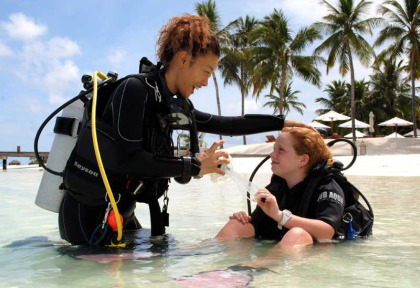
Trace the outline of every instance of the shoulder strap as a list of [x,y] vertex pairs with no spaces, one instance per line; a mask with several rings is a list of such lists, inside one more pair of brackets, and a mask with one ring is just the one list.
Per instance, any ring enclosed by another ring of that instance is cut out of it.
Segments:
[[308,179],[307,180],[308,182],[303,193],[302,194],[301,203],[299,207],[299,209],[296,213],[298,216],[305,217],[307,213],[312,196],[322,179],[324,179],[327,175],[328,174],[325,169],[319,169],[319,171],[313,172],[311,172]]
[[[323,161],[325,162],[320,163],[313,168],[308,175],[308,179],[305,181],[309,181],[305,187],[305,191],[302,194],[302,198],[301,204],[297,213],[298,216],[304,217],[306,216],[309,205],[312,198],[313,194],[323,179],[327,177],[333,177],[334,180],[338,177],[344,177],[340,172],[343,166],[342,162],[336,161],[331,165],[328,164],[328,161]],[[345,189],[342,187],[343,191]]]

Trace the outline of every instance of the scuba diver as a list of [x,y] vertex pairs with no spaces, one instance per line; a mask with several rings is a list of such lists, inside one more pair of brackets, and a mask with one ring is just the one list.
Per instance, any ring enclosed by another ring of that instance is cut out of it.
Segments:
[[[212,32],[207,18],[193,15],[186,15],[171,18],[159,33],[157,45],[159,62],[156,66],[146,59],[142,58],[140,73],[123,79],[113,91],[105,103],[98,104],[97,125],[98,142],[103,155],[104,166],[120,212],[124,231],[137,230],[142,228],[134,213],[137,201],[149,204],[152,236],[163,235],[169,223],[167,208],[168,202],[167,191],[170,178],[180,183],[188,183],[192,177],[201,177],[209,173],[225,174],[220,165],[229,163],[227,152],[215,151],[224,141],[216,141],[207,152],[199,154],[197,132],[202,132],[233,136],[280,130],[285,126],[299,126],[308,127],[304,122],[285,120],[283,116],[249,115],[242,117],[224,117],[212,115],[196,110],[189,98],[198,89],[207,86],[209,78],[216,69],[220,55],[220,47],[216,35]],[[92,141],[90,103],[85,110],[76,144],[65,167],[62,187],[65,191],[59,210],[59,228],[61,237],[72,244],[108,245],[115,232],[103,230],[111,211],[105,187],[99,172]],[[190,156],[174,156],[174,146],[172,142],[172,132],[176,129],[190,130],[191,143]],[[158,199],[164,195],[164,205],[161,211]]]
[[[215,237],[224,240],[253,237],[280,241],[276,247],[303,245],[308,245],[318,242],[329,242],[333,239],[340,240],[350,240],[371,235],[373,222],[373,214],[371,206],[367,200],[340,172],[344,169],[341,162],[334,162],[331,158],[331,153],[320,134],[304,128],[296,127],[285,127],[279,135],[270,156],[273,175],[270,183],[265,189],[259,189],[255,196],[258,205],[250,216],[244,210],[230,215],[230,220]],[[369,208],[367,211],[357,199],[358,195],[362,196]],[[353,151],[357,154],[357,150]]]

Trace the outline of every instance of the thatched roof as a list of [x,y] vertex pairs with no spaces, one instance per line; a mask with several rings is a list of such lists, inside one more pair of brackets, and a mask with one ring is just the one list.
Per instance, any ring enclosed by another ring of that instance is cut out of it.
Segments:
[[21,165],[21,162],[17,160],[13,160],[9,162],[9,165]]

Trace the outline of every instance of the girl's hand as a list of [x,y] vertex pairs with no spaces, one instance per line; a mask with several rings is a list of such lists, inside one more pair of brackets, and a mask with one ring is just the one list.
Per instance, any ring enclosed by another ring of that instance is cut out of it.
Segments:
[[258,206],[270,217],[278,223],[281,219],[282,215],[280,210],[279,209],[276,197],[270,193],[267,189],[263,188],[264,189],[259,189],[255,195],[255,198],[257,201]]
[[229,219],[232,220],[234,219],[242,223],[243,224],[249,223],[251,219],[251,217],[247,215],[247,213],[243,211],[242,211],[234,213],[232,216],[229,216]]

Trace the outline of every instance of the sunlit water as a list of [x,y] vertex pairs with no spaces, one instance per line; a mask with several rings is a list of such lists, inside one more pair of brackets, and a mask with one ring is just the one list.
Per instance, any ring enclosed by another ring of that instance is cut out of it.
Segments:
[[[41,209],[34,204],[35,195],[43,172],[36,169],[0,171],[0,191],[1,195],[0,210],[0,287],[178,287],[183,283],[175,281],[181,277],[206,271],[223,270],[232,265],[242,264],[257,258],[272,260],[266,270],[253,272],[248,287],[419,287],[420,277],[420,266],[419,189],[420,177],[348,177],[366,195],[374,208],[375,216],[374,235],[368,239],[330,245],[315,245],[293,253],[265,254],[275,244],[270,241],[247,240],[221,243],[212,239],[235,211],[246,210],[246,196],[232,181],[219,185],[210,181],[209,176],[186,185],[171,184],[169,205],[170,223],[167,240],[151,244],[147,229],[134,236],[135,245],[129,249],[117,251],[104,251],[70,246],[59,238],[57,214]],[[144,227],[150,227],[148,209],[145,204],[138,204],[137,216]],[[93,260],[79,259],[81,255],[94,255],[108,253]],[[215,279],[210,287],[233,287],[223,283]],[[263,185],[268,175],[260,175],[257,182]],[[204,287],[204,284],[196,283],[196,287]]]

